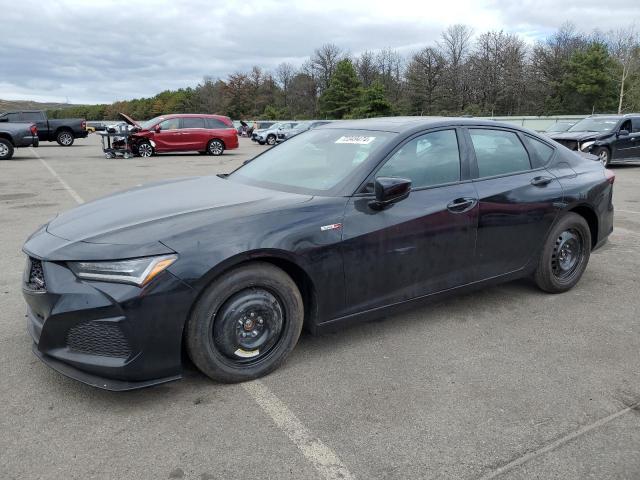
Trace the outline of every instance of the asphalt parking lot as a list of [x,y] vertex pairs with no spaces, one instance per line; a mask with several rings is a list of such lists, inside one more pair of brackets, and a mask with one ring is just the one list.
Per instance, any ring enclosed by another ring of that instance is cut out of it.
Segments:
[[259,478],[279,479],[322,478],[390,479],[433,478],[577,479],[640,478],[640,172],[640,166],[615,167],[616,228],[607,245],[594,253],[583,279],[575,289],[561,296],[542,293],[527,281],[513,282],[323,336],[304,335],[286,365],[260,381],[241,385],[216,385],[189,366],[184,380],[126,394],[101,391],[68,379],[42,364],[32,355],[21,291],[24,257],[20,249],[27,235],[58,212],[114,191],[165,178],[227,172],[264,149],[242,138],[240,149],[215,157],[192,154],[113,160],[104,159],[96,136],[92,136],[67,149],[48,143],[37,149],[18,149],[13,160],[0,163],[0,418],[0,478],[17,479],[159,478],[212,479]]

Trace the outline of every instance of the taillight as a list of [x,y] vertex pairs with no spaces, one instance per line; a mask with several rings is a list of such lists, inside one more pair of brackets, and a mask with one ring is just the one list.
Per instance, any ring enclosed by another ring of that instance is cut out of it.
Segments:
[[33,136],[36,136],[37,134],[37,127],[34,123],[32,126],[31,124],[30,130]]
[[605,176],[608,182],[609,183],[613,185],[615,180],[615,174],[612,170],[608,169],[605,168]]

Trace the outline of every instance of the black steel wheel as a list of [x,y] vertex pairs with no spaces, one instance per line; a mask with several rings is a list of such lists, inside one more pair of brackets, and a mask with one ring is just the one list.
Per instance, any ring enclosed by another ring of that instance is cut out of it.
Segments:
[[57,135],[56,140],[59,145],[67,147],[73,145],[74,141],[74,138],[73,133],[67,130],[61,130]]
[[304,317],[304,308],[301,294],[295,283],[283,270],[264,262],[251,262],[225,273],[205,290],[196,304],[187,323],[185,334],[188,353],[194,363],[201,371],[214,380],[231,383],[254,379],[267,374],[277,368],[295,347],[301,331]]
[[577,284],[585,270],[590,257],[591,245],[591,232],[585,219],[578,214],[570,212],[564,215],[552,229],[544,245],[534,276],[536,283],[542,290],[552,293],[559,293],[564,292],[572,288]]
[[218,156],[223,154],[225,148],[223,142],[218,139],[214,139],[209,142],[207,149],[208,153],[215,156]]

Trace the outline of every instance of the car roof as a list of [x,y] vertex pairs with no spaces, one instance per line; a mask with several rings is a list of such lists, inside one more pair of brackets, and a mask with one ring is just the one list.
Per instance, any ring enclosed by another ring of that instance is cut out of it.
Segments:
[[333,129],[337,128],[344,129],[385,131],[396,133],[403,133],[411,131],[442,126],[452,126],[456,125],[461,126],[467,125],[472,126],[483,126],[513,128],[528,132],[528,130],[515,125],[491,120],[486,120],[464,117],[435,117],[418,116],[414,117],[380,117],[368,119],[354,120],[345,120],[334,122],[318,127],[320,129]]
[[166,115],[161,115],[158,117],[162,117],[166,119],[170,118],[174,118],[178,117],[183,118],[196,117],[201,118],[199,117],[212,118],[230,118],[228,117],[223,115],[213,114],[168,114]]

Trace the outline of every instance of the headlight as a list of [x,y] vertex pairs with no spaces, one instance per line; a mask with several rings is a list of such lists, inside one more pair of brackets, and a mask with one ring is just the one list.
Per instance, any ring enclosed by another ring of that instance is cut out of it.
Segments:
[[68,265],[75,275],[82,279],[131,284],[139,286],[143,286],[149,282],[173,263],[177,259],[177,255],[164,255],[166,256],[148,257],[127,260],[109,261],[83,262],[68,262]]
[[585,150],[596,142],[594,141],[586,141],[580,145],[580,150],[585,151],[587,151]]

